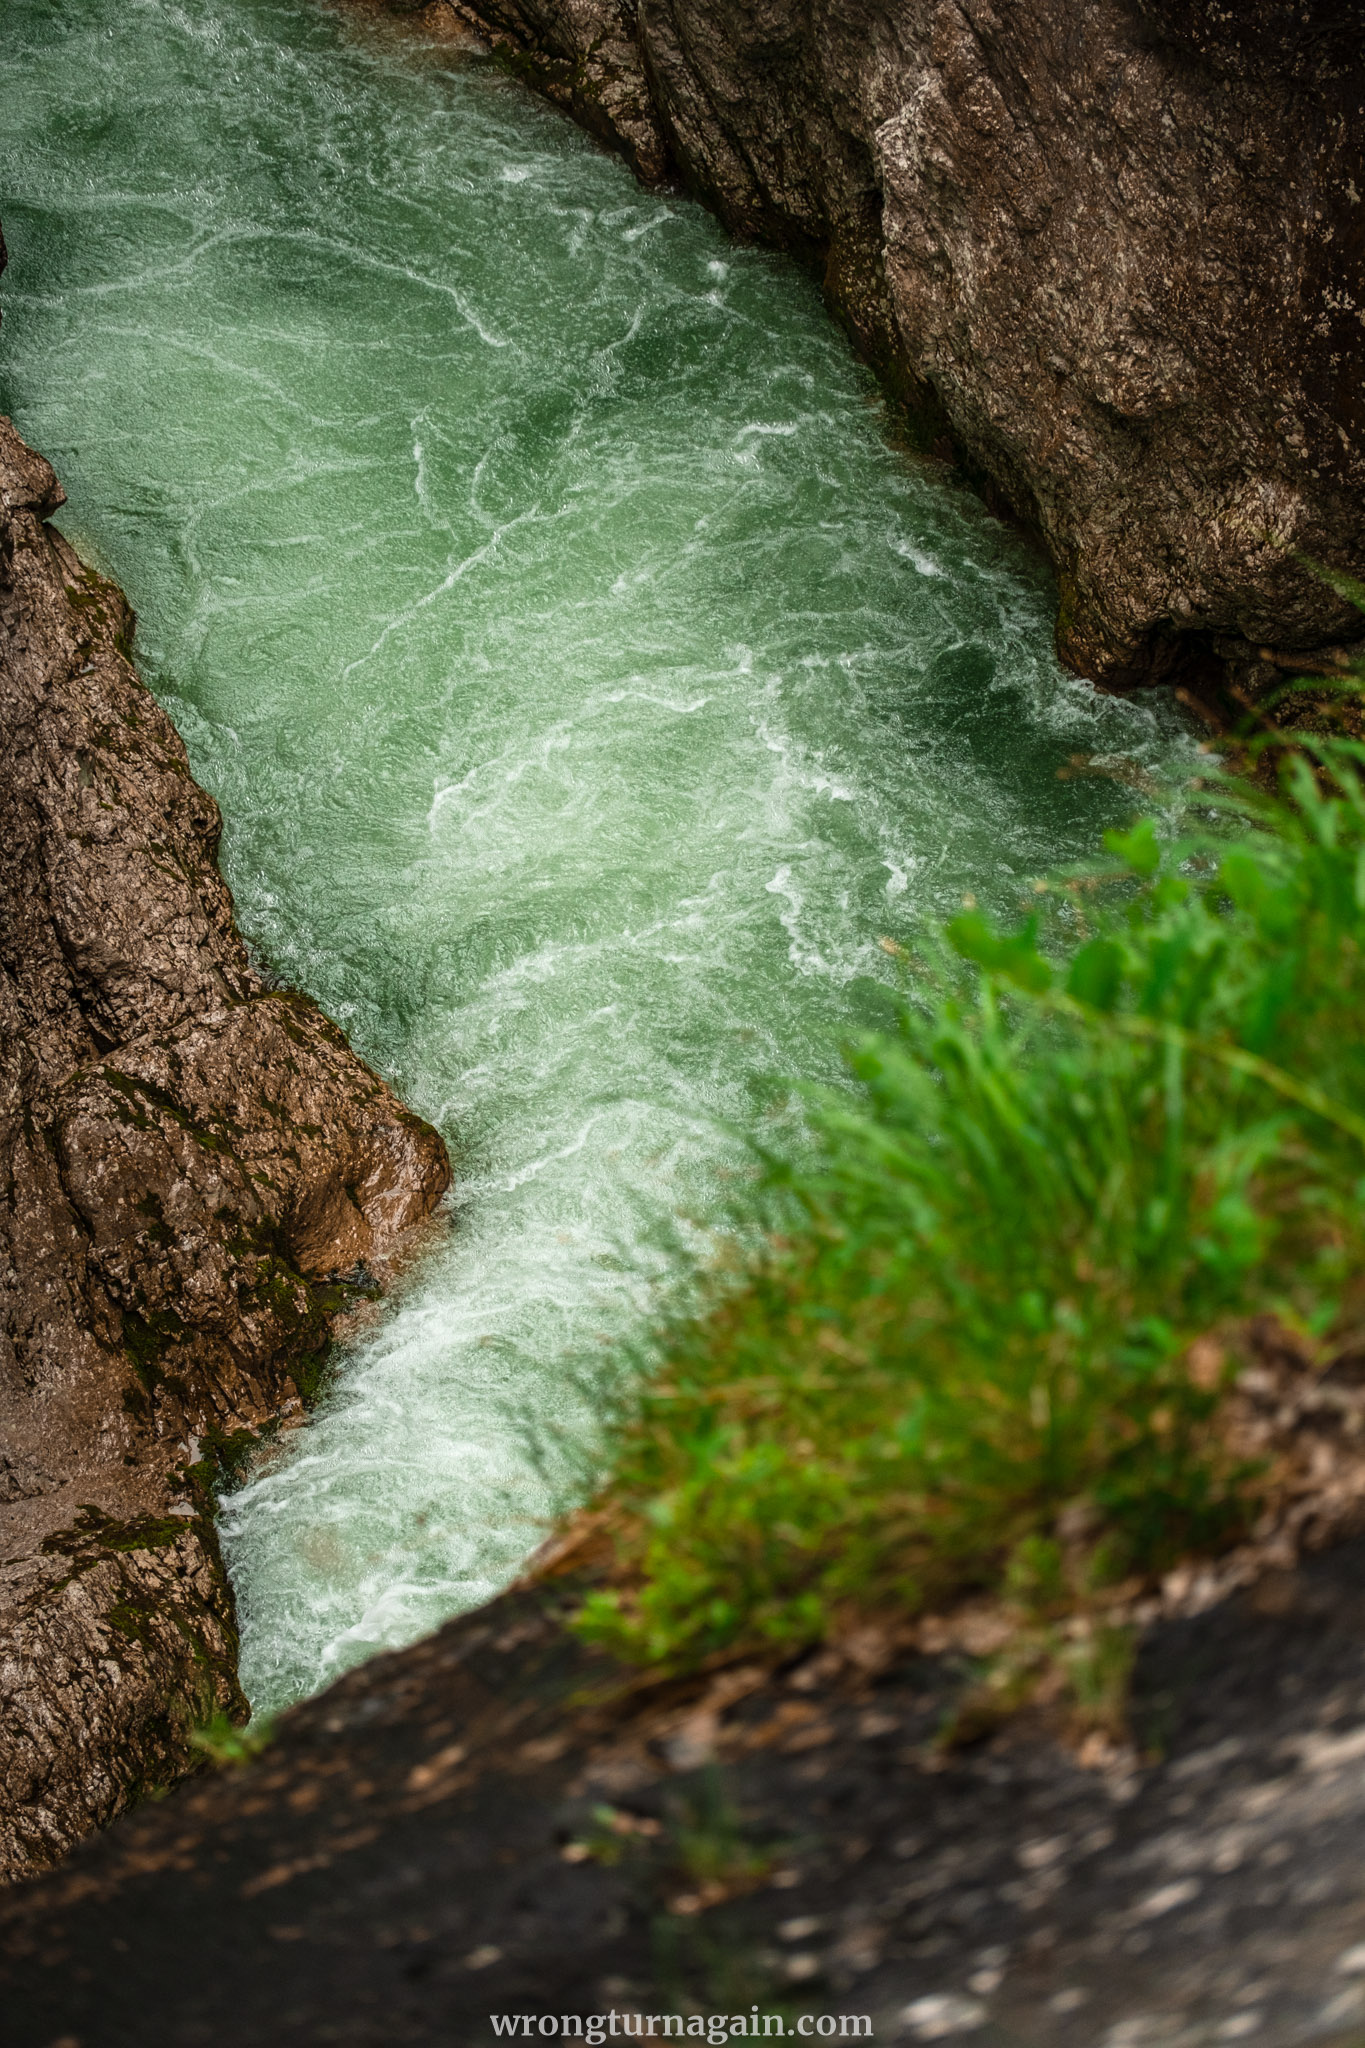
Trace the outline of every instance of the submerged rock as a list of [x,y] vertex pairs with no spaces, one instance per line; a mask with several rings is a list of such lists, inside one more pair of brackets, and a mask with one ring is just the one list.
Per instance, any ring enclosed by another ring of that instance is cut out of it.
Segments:
[[218,807],[192,779],[183,744],[130,665],[133,618],[119,590],[84,566],[47,518],[64,500],[53,471],[0,419],[0,1334],[0,1873],[15,1876],[51,1863],[80,1834],[193,1765],[190,1729],[221,1711],[243,1719],[232,1603],[210,1519],[215,1448],[300,1404],[316,1375],[346,1278],[383,1271],[450,1182],[443,1143],[353,1054],[340,1032],[302,995],[269,990],[250,964],[216,860]]
[[1248,1],[1234,8],[1185,0],[848,0],[840,8],[778,0],[461,0],[460,11],[559,103],[618,145],[646,178],[677,172],[735,229],[817,258],[833,300],[931,445],[955,449],[988,488],[1042,537],[1060,578],[1059,652],[1071,667],[1111,686],[1217,672],[1274,678],[1261,649],[1303,651],[1330,673],[1335,642],[1359,637],[1360,617],[1308,564],[1361,573],[1365,560],[1365,10],[1360,0]]

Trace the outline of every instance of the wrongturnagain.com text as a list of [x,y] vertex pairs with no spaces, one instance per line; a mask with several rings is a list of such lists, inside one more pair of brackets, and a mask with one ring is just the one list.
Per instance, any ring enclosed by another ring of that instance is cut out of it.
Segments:
[[531,2037],[566,2037],[583,2039],[586,2048],[600,2048],[611,2039],[688,2038],[705,2041],[712,2048],[720,2048],[736,2037],[793,2037],[805,2039],[868,2039],[873,2035],[870,2015],[803,2014],[791,2020],[778,2013],[760,2014],[756,2007],[746,2014],[646,2015],[633,2011],[591,2016],[571,2015],[490,2014],[494,2035],[524,2039]]

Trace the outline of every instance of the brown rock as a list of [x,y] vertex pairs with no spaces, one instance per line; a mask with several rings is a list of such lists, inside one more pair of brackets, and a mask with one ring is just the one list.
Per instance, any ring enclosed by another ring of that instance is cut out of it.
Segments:
[[85,568],[46,518],[63,500],[52,470],[0,419],[0,1098],[0,1872],[15,1876],[54,1860],[75,1837],[194,1764],[188,1731],[220,1709],[242,1718],[233,1611],[211,1521],[212,1464],[199,1451],[299,1405],[320,1364],[344,1276],[383,1270],[450,1181],[442,1140],[404,1108],[306,997],[267,990],[250,965],[216,861],[218,807],[192,780],[182,742],[129,663],[133,619],[119,590]]
[[653,100],[645,69],[635,0],[454,0],[454,9],[490,37],[494,47],[533,84],[603,141],[621,150],[638,175],[650,183],[663,179],[673,166],[666,126]]
[[1238,0],[724,0],[461,0],[465,11],[547,91],[652,178],[673,165],[737,233],[775,241],[820,261],[831,297],[932,444],[950,448],[1042,537],[1061,581],[1058,648],[1072,668],[1121,686],[1228,660],[1243,674],[1249,647],[1317,651],[1359,636],[1360,616],[1310,572],[1303,556],[1359,575],[1365,563],[1365,15],[1361,0]]

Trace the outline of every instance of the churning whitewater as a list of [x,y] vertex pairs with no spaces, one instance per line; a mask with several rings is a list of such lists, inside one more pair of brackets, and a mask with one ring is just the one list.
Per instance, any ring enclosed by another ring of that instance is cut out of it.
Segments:
[[1042,868],[1089,852],[1144,778],[1192,749],[1168,708],[1098,698],[1052,660],[1052,592],[1022,545],[940,472],[892,449],[871,388],[804,276],[775,256],[735,246],[698,206],[650,191],[488,63],[296,0],[6,0],[7,129],[0,146],[11,262],[0,343],[0,402],[64,477],[67,533],[125,586],[140,612],[139,658],[226,815],[224,859],[243,927],[273,972],[312,993],[451,1145],[458,1191],[451,1216],[398,1295],[343,1355],[317,1417],[276,1445],[224,1507],[222,1528],[243,1620],[243,1680],[257,1709],[274,1709],[495,1591],[538,1540],[591,1428],[583,1358],[643,1314],[660,1218],[716,1214],[756,1073],[831,1074],[840,1038],[878,1015],[893,968],[881,944],[972,893],[1010,906]]

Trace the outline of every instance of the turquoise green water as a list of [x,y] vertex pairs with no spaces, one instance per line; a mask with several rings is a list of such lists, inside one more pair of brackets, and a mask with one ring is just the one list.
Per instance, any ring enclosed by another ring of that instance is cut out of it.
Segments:
[[746,1116],[754,1071],[830,1072],[839,1035],[872,1014],[889,963],[878,943],[973,892],[1006,904],[1046,865],[1083,853],[1131,804],[1121,783],[1055,773],[1076,752],[1160,767],[1192,746],[1166,707],[1102,699],[1058,671],[1050,651],[1051,592],[1018,542],[966,495],[888,449],[870,388],[804,277],[771,255],[734,248],[699,208],[640,190],[623,168],[493,69],[293,0],[5,0],[0,66],[0,211],[12,251],[0,338],[0,401],[64,477],[67,533],[126,586],[140,614],[140,660],[226,813],[225,864],[250,941],[278,974],[312,992],[451,1143],[458,1170],[454,1226],[345,1357],[323,1410],[226,1504],[223,1528],[242,1613],[247,1690],[272,1708],[491,1593],[534,1545],[563,1473],[535,1444],[586,1424],[568,1359],[641,1315],[653,1217],[715,1209],[729,1152],[715,1119]]

